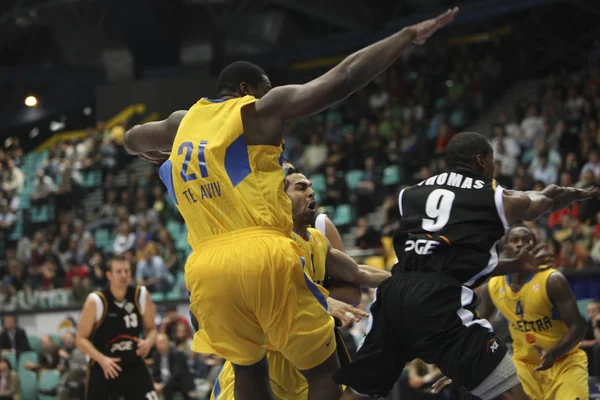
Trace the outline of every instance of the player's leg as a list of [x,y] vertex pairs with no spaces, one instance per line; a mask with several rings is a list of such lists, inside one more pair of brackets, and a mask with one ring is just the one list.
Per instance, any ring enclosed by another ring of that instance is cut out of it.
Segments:
[[245,366],[232,363],[235,376],[234,391],[235,399],[255,398],[258,399],[275,399],[271,388],[269,376],[269,367],[266,355],[261,360],[254,364]]
[[90,365],[87,371],[85,385],[85,393],[84,400],[105,400],[110,399],[111,394],[110,389],[115,385],[105,378],[101,367],[94,362],[94,365]]
[[122,375],[120,376],[121,382],[121,395],[127,400],[159,400],[159,396],[154,387],[154,383],[149,371],[143,360],[141,359],[132,363],[125,368],[123,368]]
[[264,288],[261,292],[263,299],[262,304],[254,303],[259,313],[258,318],[265,331],[272,349],[279,352],[304,375],[308,384],[308,399],[337,400],[342,395],[341,388],[333,382],[332,375],[339,367],[334,330],[334,321],[327,309],[326,290],[312,282],[304,272],[304,260],[294,249],[292,241],[286,251],[278,253],[272,260],[272,268],[268,272],[272,277],[264,279],[278,283]]
[[551,395],[547,398],[562,399],[572,399],[589,400],[589,393],[587,359],[587,354],[582,350],[575,352],[556,362],[549,371],[551,379],[547,380],[552,383],[547,390]]
[[[190,308],[198,324],[198,330],[193,339],[192,350],[199,353],[217,354],[234,364],[236,398],[241,400],[255,398],[253,393],[265,394],[265,399],[272,399],[267,366],[265,358],[267,340],[262,327],[257,320],[253,306],[247,302],[249,298],[259,302],[264,299],[260,291],[266,287],[277,285],[276,281],[262,282],[263,270],[269,268],[268,257],[272,249],[267,246],[256,248],[257,246],[240,246],[235,247],[227,246],[203,251],[202,257],[191,255],[186,264],[186,284],[190,293]],[[251,388],[250,392],[244,388]]]

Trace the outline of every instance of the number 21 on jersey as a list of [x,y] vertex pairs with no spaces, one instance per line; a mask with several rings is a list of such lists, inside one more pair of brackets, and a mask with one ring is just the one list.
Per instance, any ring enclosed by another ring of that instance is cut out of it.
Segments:
[[[205,179],[209,178],[209,170],[206,162],[205,151],[209,141],[202,140],[197,147],[190,141],[184,142],[179,146],[177,154],[184,156],[180,172],[180,177],[185,183],[197,180],[198,178],[197,173],[189,171],[190,163],[197,162],[200,178]],[[182,193],[189,203],[195,203],[199,200],[210,199],[221,196],[221,188],[219,182],[208,182],[199,184],[199,191],[193,191],[191,187],[187,187]],[[197,157],[192,158],[195,152]]]
[[425,208],[425,213],[428,218],[422,218],[422,227],[425,231],[432,232],[436,232],[442,230],[449,221],[452,207],[455,197],[455,193],[446,189],[434,189],[429,195],[426,201]]

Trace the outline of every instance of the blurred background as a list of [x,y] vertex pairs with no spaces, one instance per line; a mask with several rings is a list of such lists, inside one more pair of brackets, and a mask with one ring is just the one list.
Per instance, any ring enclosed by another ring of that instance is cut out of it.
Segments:
[[[341,230],[347,252],[361,262],[389,270],[395,262],[391,239],[398,222],[397,195],[400,190],[444,170],[444,147],[455,133],[469,129],[489,136],[495,151],[497,180],[505,187],[523,190],[538,189],[550,183],[582,187],[600,184],[600,26],[600,3],[581,0],[301,0],[5,0],[0,3],[0,310],[3,319],[0,349],[8,367],[18,371],[23,398],[77,398],[85,361],[74,347],[73,335],[81,305],[89,292],[107,282],[102,269],[110,254],[124,254],[135,265],[134,280],[148,286],[159,310],[156,323],[175,347],[186,354],[194,399],[207,397],[223,360],[190,352],[188,342],[193,332],[187,318],[187,295],[182,270],[189,250],[184,223],[166,193],[154,165],[127,155],[123,148],[123,133],[134,124],[165,118],[174,110],[189,108],[199,97],[213,97],[216,75],[228,62],[244,59],[264,67],[275,85],[304,82],[321,74],[355,50],[457,4],[462,10],[456,21],[423,46],[409,50],[398,63],[364,89],[320,115],[295,121],[286,127],[286,156],[312,180],[321,208]],[[594,199],[555,213],[530,225],[540,240],[547,241],[556,256],[554,265],[568,277],[585,319],[591,324],[600,314],[592,300],[600,298],[600,202]],[[439,396],[428,395],[424,376],[436,375],[436,368],[416,361],[410,365],[389,399],[449,399],[463,396],[449,391]],[[354,348],[365,335],[365,322],[345,327],[349,346]],[[591,394],[597,393],[598,360],[590,360]],[[600,344],[589,331],[586,346],[591,357]],[[365,290],[362,307],[369,308],[373,293]],[[19,330],[24,338],[17,346],[9,333]],[[506,330],[506,321],[498,319],[497,330]]]

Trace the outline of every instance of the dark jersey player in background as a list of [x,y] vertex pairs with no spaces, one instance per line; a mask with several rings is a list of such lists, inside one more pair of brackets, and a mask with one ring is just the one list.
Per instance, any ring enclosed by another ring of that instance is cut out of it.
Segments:
[[358,398],[357,394],[386,396],[398,378],[406,362],[418,357],[429,364],[435,364],[450,378],[484,400],[499,399],[527,399],[517,376],[516,369],[503,343],[497,338],[488,322],[477,318],[474,309],[476,298],[472,290],[492,275],[503,275],[524,270],[538,271],[534,255],[525,247],[514,259],[498,261],[497,243],[515,220],[534,220],[548,212],[561,209],[573,202],[586,199],[598,194],[597,190],[583,190],[552,185],[539,192],[506,191],[492,179],[494,172],[493,150],[484,135],[466,131],[455,136],[447,145],[446,156],[450,170],[402,191],[399,196],[399,207],[402,220],[394,241],[398,260],[391,278],[382,283],[377,290],[377,299],[371,309],[374,319],[372,328],[352,365],[343,368],[335,375],[336,381],[355,389],[346,392],[342,398]]
[[[121,395],[128,400],[158,400],[158,396],[154,389],[153,382],[143,359],[147,356],[156,341],[155,310],[153,302],[144,286],[131,286],[131,267],[128,261],[117,256],[110,261],[106,275],[110,284],[105,290],[92,292],[88,297],[84,305],[77,328],[77,347],[91,358],[86,383],[86,400],[96,400],[119,399]],[[140,338],[145,329],[145,339]]]

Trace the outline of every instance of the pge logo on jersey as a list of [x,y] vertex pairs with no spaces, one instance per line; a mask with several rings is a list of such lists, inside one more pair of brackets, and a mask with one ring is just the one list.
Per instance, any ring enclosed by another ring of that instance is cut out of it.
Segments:
[[440,242],[433,240],[417,239],[419,240],[407,240],[405,244],[405,252],[413,251],[420,255],[428,255],[432,254],[435,249],[440,243]]
[[496,350],[500,347],[496,339],[492,339],[488,341],[487,348],[487,352],[490,353],[494,354]]
[[113,353],[123,351],[133,351],[134,347],[134,342],[130,340],[126,340],[128,341],[124,341],[113,344],[110,351]]

